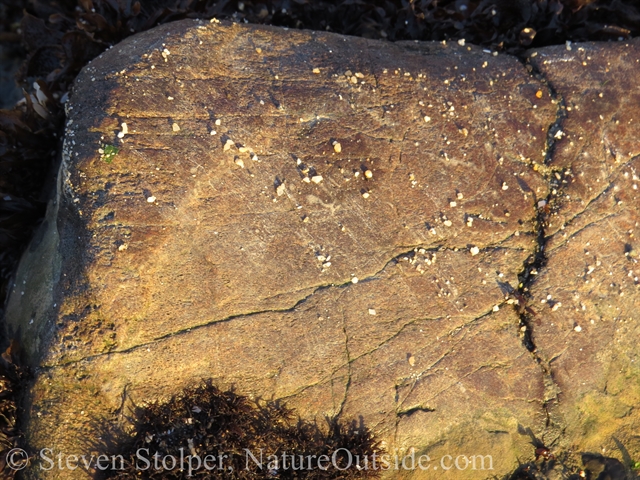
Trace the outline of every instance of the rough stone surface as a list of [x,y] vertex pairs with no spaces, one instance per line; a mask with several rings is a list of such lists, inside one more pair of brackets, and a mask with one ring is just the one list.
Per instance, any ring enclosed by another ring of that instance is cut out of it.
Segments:
[[[46,226],[22,263],[8,307],[8,323],[39,370],[30,398],[29,440],[35,449],[47,446],[77,454],[90,451],[99,440],[101,419],[108,419],[128,401],[138,404],[167,396],[205,377],[244,394],[284,400],[306,418],[361,418],[392,450],[412,448],[437,460],[443,455],[493,455],[494,471],[456,471],[456,479],[501,477],[534,454],[524,427],[566,452],[566,462],[575,461],[570,452],[616,448],[614,437],[639,456],[637,337],[637,214],[636,165],[638,44],[572,46],[573,50],[545,49],[532,56],[533,72],[512,57],[490,55],[473,46],[413,43],[391,44],[325,33],[189,21],[166,25],[126,40],[86,67],[78,78],[71,101],[57,198],[50,203]],[[33,476],[80,478],[80,472],[31,472]],[[415,472],[416,478],[440,478],[440,471]],[[119,152],[112,158],[105,154],[113,144]],[[521,281],[525,296],[514,302]]]
[[565,447],[590,451],[617,450],[613,436],[637,457],[640,452],[639,422],[637,407],[640,403],[640,372],[638,343],[640,338],[638,242],[637,237],[640,218],[640,158],[640,117],[640,96],[636,80],[640,65],[638,41],[605,45],[597,44],[574,45],[569,52],[563,47],[548,48],[532,59],[534,65],[554,87],[563,106],[560,116],[558,139],[548,167],[558,174],[555,213],[549,219],[546,229],[546,264],[533,284],[531,304],[543,321],[533,329],[534,341],[558,388],[558,396],[550,407],[551,418],[565,430],[559,437]]

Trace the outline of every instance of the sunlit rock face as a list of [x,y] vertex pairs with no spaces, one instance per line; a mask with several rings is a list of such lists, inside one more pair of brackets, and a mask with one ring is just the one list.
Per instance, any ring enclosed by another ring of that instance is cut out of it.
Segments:
[[[530,65],[468,45],[437,43],[386,43],[319,32],[185,20],[130,37],[87,66],[78,78],[71,98],[57,194],[50,204],[46,224],[22,262],[8,308],[8,322],[38,373],[30,394],[28,436],[34,451],[46,447],[79,455],[99,450],[102,427],[127,405],[167,398],[204,378],[244,395],[284,401],[306,419],[333,417],[363,421],[392,452],[430,455],[430,470],[390,471],[390,476],[441,477],[440,459],[491,455],[493,470],[460,469],[455,478],[499,478],[535,455],[528,431],[560,451],[615,449],[615,440],[638,455],[638,418],[637,313],[637,182],[638,95],[633,85],[640,57],[636,43],[547,48],[530,54]],[[33,478],[81,478],[81,471],[31,469]]]

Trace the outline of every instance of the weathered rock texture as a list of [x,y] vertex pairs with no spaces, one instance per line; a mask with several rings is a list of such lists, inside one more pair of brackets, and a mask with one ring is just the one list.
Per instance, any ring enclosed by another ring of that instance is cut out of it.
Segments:
[[533,327],[533,336],[540,358],[548,368],[560,393],[550,410],[552,422],[564,428],[561,438],[576,449],[617,451],[613,436],[636,458],[640,455],[640,421],[637,408],[640,404],[640,338],[638,241],[637,237],[640,218],[640,157],[640,94],[636,81],[640,66],[640,50],[637,41],[630,43],[573,45],[571,52],[562,47],[548,48],[530,60],[554,88],[562,102],[555,147],[548,166],[556,177],[555,213],[546,224],[546,263],[531,287],[531,303],[542,323]]
[[[565,453],[615,447],[614,437],[640,455],[638,405],[637,315],[637,190],[638,93],[634,85],[640,55],[636,43],[545,49],[532,58],[537,75],[514,58],[490,55],[473,46],[412,43],[390,44],[330,34],[184,20],[132,37],[95,60],[78,78],[71,103],[57,198],[50,205],[47,226],[24,260],[7,310],[11,330],[22,338],[31,362],[41,368],[31,394],[29,438],[33,446],[83,454],[101,434],[95,419],[108,418],[129,398],[136,404],[170,395],[204,377],[244,394],[284,400],[306,418],[361,418],[392,450],[413,448],[438,462],[441,455],[492,455],[494,471],[457,471],[455,478],[494,478],[533,456],[531,441],[520,425]],[[36,475],[69,478],[78,473],[53,471]],[[418,478],[440,477],[440,470],[415,473]]]

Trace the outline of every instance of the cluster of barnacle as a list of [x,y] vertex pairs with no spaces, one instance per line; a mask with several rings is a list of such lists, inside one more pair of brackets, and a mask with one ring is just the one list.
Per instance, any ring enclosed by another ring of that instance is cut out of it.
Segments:
[[318,184],[323,181],[323,177],[316,171],[314,167],[306,164],[302,162],[302,160],[296,157],[296,162],[297,168],[301,174],[303,182],[309,183],[312,182]]
[[[372,469],[347,468],[346,450],[358,458],[370,457],[376,452],[382,453],[371,433],[364,425],[353,423],[346,425],[334,420],[328,420],[325,428],[296,418],[292,410],[280,404],[251,400],[232,391],[221,391],[209,381],[199,386],[187,389],[167,402],[151,404],[136,411],[137,427],[132,438],[109,453],[124,456],[124,467],[106,473],[106,478],[129,479],[140,478],[141,470],[136,468],[136,452],[143,448],[163,456],[172,455],[179,459],[183,448],[184,455],[195,454],[200,457],[226,455],[223,469],[214,472],[201,469],[191,472],[194,478],[259,479],[264,478],[349,479],[378,477],[380,472]],[[261,469],[254,461],[247,462],[247,449],[258,458],[259,454],[281,456],[284,452],[288,455],[319,456],[340,453],[336,458],[337,469],[332,465],[325,471],[314,466],[300,470],[268,467],[265,462]],[[157,470],[153,467],[142,473],[148,478],[176,479],[187,478],[188,472],[177,469]]]
[[414,248],[413,252],[409,254],[401,256],[399,260],[402,262],[406,262],[414,267],[420,274],[424,274],[426,271],[425,265],[430,266],[436,262],[436,252],[432,250],[427,250],[423,248]]
[[344,76],[348,82],[352,83],[353,84],[358,84],[359,81],[364,84],[364,76],[365,75],[360,72],[353,73],[349,70],[347,70],[344,74]]

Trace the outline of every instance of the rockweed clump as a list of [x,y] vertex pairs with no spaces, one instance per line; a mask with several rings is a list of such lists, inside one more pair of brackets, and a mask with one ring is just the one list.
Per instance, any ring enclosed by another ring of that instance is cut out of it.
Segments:
[[208,382],[185,390],[167,402],[152,403],[134,412],[135,431],[129,441],[122,443],[108,454],[110,459],[119,456],[112,470],[104,473],[104,478],[130,479],[148,478],[153,479],[212,478],[237,479],[289,479],[293,478],[316,479],[342,479],[377,478],[381,472],[379,459],[375,469],[371,459],[379,458],[383,453],[370,431],[363,425],[356,422],[346,425],[329,419],[324,427],[295,418],[293,410],[277,403],[255,401],[230,391],[223,391]]

